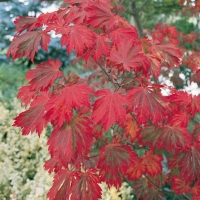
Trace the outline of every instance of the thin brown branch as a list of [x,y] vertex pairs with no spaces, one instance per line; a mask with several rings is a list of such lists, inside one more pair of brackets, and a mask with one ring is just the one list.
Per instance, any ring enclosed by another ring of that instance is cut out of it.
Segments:
[[150,179],[149,180],[148,176],[144,175],[147,180],[154,186],[161,191],[163,190],[158,186]]
[[138,28],[139,37],[142,38],[143,36],[143,30],[140,20],[139,13],[136,6],[135,0],[132,0],[132,5],[131,3],[132,10],[132,14],[134,18],[136,24],[137,30]]
[[183,195],[187,200],[191,200],[190,197],[186,196],[188,195],[183,194]]
[[64,75],[63,73],[62,75],[64,79],[66,85],[67,84],[67,80],[65,76]]
[[137,120],[133,114],[131,112],[130,114],[137,124],[139,125],[138,121]]
[[[133,0],[131,1],[130,1],[128,5],[123,12],[125,12],[123,13],[127,12],[128,8],[131,6],[132,2],[133,1],[135,1]],[[132,12],[131,14],[133,14]]]
[[109,81],[113,83],[113,84],[117,91],[121,86],[118,84],[120,83],[115,83],[107,72],[104,68],[104,67],[99,64],[98,64],[103,71],[106,75],[107,76]]
[[137,11],[138,13],[143,10],[144,6],[148,3],[149,0],[145,0],[139,9],[137,9]]

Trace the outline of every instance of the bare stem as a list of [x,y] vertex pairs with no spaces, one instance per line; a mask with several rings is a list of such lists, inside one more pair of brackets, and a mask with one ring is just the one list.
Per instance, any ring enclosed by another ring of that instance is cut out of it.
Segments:
[[132,13],[136,24],[137,30],[138,28],[139,37],[142,38],[143,36],[143,29],[140,21],[139,14],[136,7],[135,1],[133,0],[132,3]]
[[113,84],[116,89],[116,90],[120,88],[121,87],[119,83],[115,83],[107,72],[104,68],[104,67],[99,64],[98,64],[103,71],[106,75],[107,76],[109,81],[113,83]]
[[148,176],[144,175],[147,180],[154,186],[158,189],[162,191],[162,189],[158,186],[150,179],[149,180]]
[[141,6],[137,11],[139,13],[144,7],[148,2],[150,0],[145,0]]

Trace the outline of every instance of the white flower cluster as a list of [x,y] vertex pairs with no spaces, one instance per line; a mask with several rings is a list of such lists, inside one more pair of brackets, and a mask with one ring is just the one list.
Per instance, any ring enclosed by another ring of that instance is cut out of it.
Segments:
[[[47,200],[46,195],[48,191],[52,184],[53,176],[48,174],[43,168],[44,161],[49,158],[49,154],[46,146],[47,138],[44,131],[39,138],[36,134],[26,135],[28,136],[22,136],[21,129],[12,126],[13,122],[13,118],[22,111],[20,104],[17,100],[14,100],[12,106],[16,109],[11,111],[7,110],[4,105],[0,102],[0,171],[0,200]],[[101,185],[102,189],[102,200],[133,200],[132,190],[130,186],[124,182],[118,192],[113,186],[109,190],[106,184],[102,183]]]

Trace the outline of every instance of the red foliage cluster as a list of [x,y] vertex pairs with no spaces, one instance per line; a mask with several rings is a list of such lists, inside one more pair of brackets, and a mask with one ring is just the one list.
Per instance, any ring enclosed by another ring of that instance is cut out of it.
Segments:
[[[49,122],[53,125],[53,130],[47,143],[51,157],[45,164],[45,169],[55,173],[53,185],[48,194],[49,199],[62,200],[66,199],[75,200],[98,200],[101,196],[100,182],[106,182],[110,186],[120,187],[123,181],[133,181],[133,187],[137,198],[146,200],[161,199],[168,193],[187,194],[194,199],[199,199],[200,193],[200,137],[199,126],[195,127],[193,133],[189,133],[187,129],[188,123],[200,109],[200,96],[193,96],[183,91],[179,91],[172,87],[157,83],[158,77],[161,73],[161,67],[165,66],[169,69],[179,66],[182,58],[182,51],[177,45],[181,42],[176,38],[179,34],[175,27],[159,24],[155,28],[151,39],[147,37],[139,39],[136,28],[118,15],[113,12],[112,3],[108,0],[65,0],[66,6],[60,7],[56,12],[41,14],[38,18],[30,17],[19,17],[15,22],[17,34],[9,47],[8,55],[12,55],[13,59],[19,58],[23,56],[33,59],[39,45],[47,52],[51,31],[61,35],[60,41],[62,46],[66,46],[66,50],[69,54],[73,51],[82,62],[85,68],[91,72],[90,76],[82,78],[72,74],[65,74],[60,70],[61,62],[53,59],[43,62],[27,73],[26,78],[29,82],[27,86],[23,86],[20,90],[18,96],[28,109],[20,114],[15,119],[14,126],[21,127],[24,135],[35,132],[39,135]],[[199,76],[199,54],[189,56],[191,68],[194,72],[193,80]],[[166,88],[171,92],[167,97],[161,93]],[[163,159],[167,160],[167,164],[163,164]]]

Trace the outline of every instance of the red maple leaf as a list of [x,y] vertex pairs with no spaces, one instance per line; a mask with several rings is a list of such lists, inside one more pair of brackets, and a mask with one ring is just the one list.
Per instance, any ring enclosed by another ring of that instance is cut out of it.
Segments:
[[76,163],[79,164],[87,154],[90,150],[90,146],[92,137],[92,130],[90,126],[90,122],[91,123],[89,119],[85,117],[77,115],[77,116],[73,117],[73,118],[70,124],[66,122],[60,127],[55,128],[52,133],[49,139],[47,144],[49,145],[49,150],[52,156],[59,160],[62,164],[63,166],[67,166],[68,163],[75,160]]
[[187,112],[183,111],[180,111],[176,113],[177,114],[172,115],[169,121],[170,124],[172,125],[176,125],[182,127],[187,128],[189,120],[190,120],[190,117]]
[[194,116],[196,112],[200,112],[200,98],[199,94],[198,96],[195,95],[193,96],[184,91],[177,91],[168,97],[170,101],[176,103],[176,102],[180,103],[179,105],[185,108],[188,113],[190,113]]
[[38,51],[38,47],[40,44],[42,48],[47,51],[48,49],[48,45],[50,41],[50,36],[44,31],[36,30],[38,31],[33,31],[24,33],[24,34],[19,36],[15,36],[15,38],[10,45],[7,52],[7,56],[12,55],[12,57],[13,59],[20,58],[24,56],[30,58],[32,62],[36,52]]
[[113,63],[117,65],[122,66],[125,71],[129,71],[132,69],[139,68],[142,62],[146,61],[147,60],[146,56],[142,53],[142,48],[140,43],[135,43],[133,46],[133,43],[129,42],[128,44],[126,40],[122,40],[121,42],[117,44],[117,49],[113,47],[110,53],[109,60],[113,62]]
[[27,17],[23,16],[19,16],[19,17],[15,19],[14,23],[16,27],[15,31],[17,34],[21,34],[26,28],[29,32],[30,31],[34,28],[34,23],[36,22],[37,18],[33,17],[25,16]]
[[58,160],[53,157],[50,158],[50,159],[46,161],[44,165],[44,169],[48,171],[50,175],[52,172],[55,172],[56,173],[62,169],[62,165],[61,164]]
[[47,196],[50,200],[64,200],[68,199],[73,200],[79,200],[77,199],[84,200],[98,200],[101,196],[101,189],[99,185],[98,185],[100,182],[98,176],[96,175],[94,170],[89,170],[86,172],[72,171],[66,170],[62,170],[55,175],[54,180],[53,186],[51,188]]
[[136,28],[132,26],[128,27],[121,27],[112,31],[109,33],[109,37],[112,39],[116,46],[117,45],[121,42],[121,40],[125,39],[124,40],[132,42],[133,41],[138,41],[138,34]]
[[104,35],[100,34],[102,35],[96,35],[95,46],[93,51],[92,52],[93,56],[95,61],[97,62],[102,55],[108,56],[110,52],[110,45],[107,43],[110,41],[109,38]]
[[101,187],[99,186],[100,180],[98,175],[97,175],[95,170],[89,169],[88,171],[84,172],[77,172],[77,177],[71,189],[71,193],[72,195],[70,197],[71,200],[98,200],[101,196]]
[[179,170],[180,168],[181,175],[185,180],[190,182],[194,181],[200,177],[200,149],[199,142],[194,142],[191,146],[187,148],[187,151],[182,152],[172,158],[172,160],[169,164],[173,167],[178,167]]
[[95,37],[94,33],[88,28],[82,25],[73,25],[64,28],[61,31],[63,34],[61,38],[61,44],[62,46],[66,45],[67,46],[66,48],[68,52],[69,55],[73,49],[74,50],[75,50],[77,54],[77,56],[82,56],[84,51],[88,47],[93,47],[94,43]]
[[166,116],[166,115],[163,114],[166,113],[166,109],[168,109],[168,104],[162,96],[159,91],[155,91],[153,87],[143,87],[139,86],[141,87],[136,87],[133,89],[128,91],[129,98],[132,102],[132,106],[133,112],[136,112],[138,122],[142,124],[142,123],[146,123],[149,120],[156,124],[164,120]]
[[155,127],[151,126],[146,127],[141,133],[141,137],[143,138],[143,142],[155,148],[162,149],[162,148],[167,150],[171,152],[174,150],[177,151],[186,150],[189,145],[190,147],[191,139],[191,134],[189,134],[186,128],[183,128],[175,125],[173,126],[166,125],[162,127],[156,129]]
[[150,41],[149,39],[145,38],[143,38],[141,42],[142,42],[142,46],[145,53],[152,54],[153,57],[157,58],[161,62],[165,61],[165,62],[167,65],[167,67],[171,67],[175,65],[178,66],[179,66],[180,60],[181,56],[182,58],[182,54],[181,50],[174,45],[170,43],[171,44],[162,44],[157,41]]
[[198,180],[194,183],[194,187],[191,188],[192,195],[192,199],[197,200],[199,200],[200,198],[200,180]]
[[35,27],[41,27],[50,23],[53,23],[58,22],[58,17],[56,12],[53,12],[49,13],[42,13],[38,16],[36,21],[35,23]]
[[35,99],[31,104],[30,108],[28,110],[21,113],[15,118],[14,126],[21,127],[23,136],[24,135],[26,135],[35,131],[40,135],[42,131],[46,126],[47,122],[44,118],[45,112],[45,108],[46,104],[49,99],[48,95],[45,93],[43,93]]
[[170,43],[176,45],[180,44],[179,43],[178,39],[178,35],[180,34],[177,30],[175,26],[168,26],[167,24],[159,23],[155,26],[155,30],[152,35],[153,39],[159,41],[159,42],[164,44],[166,43]]
[[83,107],[90,108],[90,103],[89,96],[94,93],[93,92],[86,84],[75,84],[77,85],[67,86],[60,90],[55,94],[52,97],[49,101],[47,105],[46,115],[46,119],[49,121],[56,121],[56,124],[60,127],[62,126],[63,122],[68,121],[66,122],[70,122],[72,118],[73,110],[74,109],[81,110],[82,108]]
[[88,18],[87,23],[94,26],[95,27],[100,27],[105,28],[105,27],[109,29],[109,30],[113,30],[114,28],[118,28],[125,24],[128,24],[124,19],[117,15],[116,15],[111,11],[109,7],[109,3],[106,4],[104,1],[104,3],[102,2],[97,5],[93,5],[88,7],[87,10],[88,14]]
[[101,89],[103,90],[99,90],[96,92],[96,96],[100,96],[102,97],[97,100],[96,100],[94,104],[94,108],[92,116],[92,118],[95,124],[101,123],[102,124],[105,131],[106,131],[116,122],[123,125],[125,117],[126,117],[126,111],[123,105],[128,105],[129,101],[126,98],[126,96],[121,94],[122,91],[111,92],[109,89]]
[[178,194],[184,194],[182,193],[186,194],[189,193],[191,189],[190,187],[190,183],[183,178],[184,177],[177,176],[173,176],[171,182],[172,184],[171,189],[173,190]]
[[22,100],[22,103],[23,101],[25,108],[31,101],[31,100],[35,98],[37,94],[37,91],[32,90],[31,91],[30,86],[22,86],[19,90],[18,95],[17,97]]
[[49,191],[47,195],[47,196],[49,199],[50,200],[64,200],[69,199],[70,194],[71,196],[70,190],[75,181],[76,177],[76,176],[75,172],[67,170],[62,170],[58,172],[54,177],[53,185]]
[[58,60],[49,59],[47,62],[43,62],[38,65],[37,65],[36,69],[33,69],[27,72],[26,77],[29,81],[31,91],[32,90],[36,90],[34,91],[43,90],[48,90],[48,88],[52,85],[55,80],[63,74],[59,69],[62,63]]

